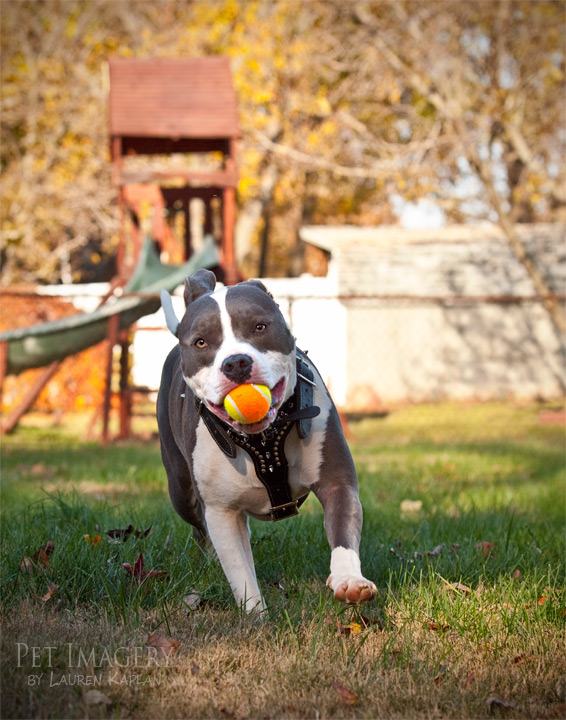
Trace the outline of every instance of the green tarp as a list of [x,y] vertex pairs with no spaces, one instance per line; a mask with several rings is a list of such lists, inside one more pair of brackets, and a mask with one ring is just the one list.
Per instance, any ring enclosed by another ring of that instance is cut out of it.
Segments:
[[44,323],[0,333],[0,342],[7,342],[7,374],[17,374],[27,369],[41,367],[79,352],[104,340],[108,333],[108,321],[111,316],[119,316],[119,329],[125,329],[144,316],[156,312],[160,306],[159,293],[162,288],[172,291],[183,282],[186,276],[203,267],[212,267],[218,264],[217,250],[212,239],[208,237],[202,249],[184,264],[174,266],[161,263],[150,239],[145,241],[132,277],[124,289],[124,296],[111,300],[91,313],[84,313]]

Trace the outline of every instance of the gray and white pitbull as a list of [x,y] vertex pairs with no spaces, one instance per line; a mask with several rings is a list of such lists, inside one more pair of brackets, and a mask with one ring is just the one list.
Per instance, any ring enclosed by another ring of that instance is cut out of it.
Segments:
[[[250,544],[248,517],[272,520],[270,499],[251,458],[241,445],[275,426],[282,407],[293,395],[297,379],[295,341],[278,307],[261,281],[250,281],[215,290],[215,275],[202,268],[186,279],[184,293],[186,311],[180,323],[174,315],[170,295],[163,290],[162,301],[168,327],[180,340],[164,364],[157,406],[162,458],[167,473],[170,497],[177,514],[196,528],[199,539],[210,539],[238,604],[243,604],[247,612],[266,609],[258,584]],[[283,443],[288,469],[288,488],[294,502],[313,492],[324,508],[324,525],[331,550],[330,573],[327,583],[338,600],[349,603],[367,602],[376,596],[376,586],[362,576],[358,551],[362,522],[355,467],[341,428],[340,418],[319,374],[309,361],[314,377],[314,403],[321,411],[313,420],[307,437],[303,438],[291,428]],[[224,397],[235,387],[243,383],[265,384],[272,390],[272,406],[264,420],[243,425],[231,419],[223,408]],[[201,413],[206,412],[232,437],[239,437],[234,458],[221,451]]]

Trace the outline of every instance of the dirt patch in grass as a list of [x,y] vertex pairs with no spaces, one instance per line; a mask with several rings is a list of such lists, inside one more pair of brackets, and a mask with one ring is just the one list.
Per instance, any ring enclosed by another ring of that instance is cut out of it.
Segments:
[[[96,500],[119,500],[122,496],[126,495],[135,497],[144,491],[144,488],[133,486],[133,484],[119,483],[98,482],[89,480],[73,483],[73,489],[78,493],[85,496],[89,496]],[[69,488],[69,482],[64,480],[45,483],[43,487],[46,493],[56,493]]]
[[549,411],[541,412],[539,415],[539,421],[541,424],[545,424],[566,425],[566,411],[562,410],[551,410]]

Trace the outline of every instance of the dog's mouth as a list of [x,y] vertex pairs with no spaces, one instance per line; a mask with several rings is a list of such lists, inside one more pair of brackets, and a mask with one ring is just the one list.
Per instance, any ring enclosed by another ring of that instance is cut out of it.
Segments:
[[271,406],[267,414],[259,421],[255,423],[241,423],[230,417],[222,404],[217,404],[205,399],[206,406],[217,416],[225,422],[233,426],[237,431],[249,434],[255,434],[261,432],[267,428],[275,419],[283,402],[286,386],[286,381],[284,377],[278,381],[274,387],[270,389],[272,399]]

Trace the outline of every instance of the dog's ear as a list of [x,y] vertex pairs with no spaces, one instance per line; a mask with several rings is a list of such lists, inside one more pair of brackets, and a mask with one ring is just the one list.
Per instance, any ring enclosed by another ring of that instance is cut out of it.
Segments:
[[265,285],[259,280],[255,279],[251,279],[253,280],[246,281],[246,283],[244,284],[250,285],[254,287],[256,287],[266,293],[269,297],[273,298],[273,296],[269,291]]
[[185,282],[184,297],[186,306],[201,296],[214,290],[216,283],[216,278],[213,272],[205,269],[199,269],[192,275],[186,278]]
[[162,289],[160,295],[162,307],[164,311],[167,327],[173,335],[177,337],[178,331],[179,321],[175,314],[173,307],[171,295],[164,289]]

